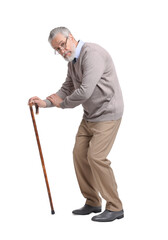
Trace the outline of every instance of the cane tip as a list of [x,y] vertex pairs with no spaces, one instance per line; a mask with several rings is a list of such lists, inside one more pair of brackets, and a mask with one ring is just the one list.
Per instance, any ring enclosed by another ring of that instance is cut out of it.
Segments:
[[55,212],[53,209],[51,212],[52,215],[56,213]]

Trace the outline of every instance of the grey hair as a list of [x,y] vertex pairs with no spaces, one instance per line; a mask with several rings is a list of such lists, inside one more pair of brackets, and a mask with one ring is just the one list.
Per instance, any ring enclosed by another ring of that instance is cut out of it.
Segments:
[[71,35],[71,33],[68,28],[64,27],[59,27],[55,28],[52,30],[51,31],[48,38],[48,42],[49,40],[50,44],[53,39],[54,37],[55,39],[55,36],[59,33],[60,33],[66,37],[70,36],[69,35],[70,33]]

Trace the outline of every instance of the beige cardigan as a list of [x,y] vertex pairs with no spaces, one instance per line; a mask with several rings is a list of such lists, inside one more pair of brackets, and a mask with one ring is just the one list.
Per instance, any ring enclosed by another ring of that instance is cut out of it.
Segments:
[[[57,93],[64,101],[61,103],[60,107],[64,109],[67,108],[73,108],[81,104],[82,104],[84,111],[83,118],[88,121],[94,122],[116,120],[122,117],[124,107],[122,94],[112,59],[108,52],[100,46],[96,44],[92,43],[85,43],[82,48],[79,57],[75,64],[73,61],[68,63],[68,72],[67,77],[61,88]],[[49,100],[45,100],[47,104],[47,108],[53,106]]]

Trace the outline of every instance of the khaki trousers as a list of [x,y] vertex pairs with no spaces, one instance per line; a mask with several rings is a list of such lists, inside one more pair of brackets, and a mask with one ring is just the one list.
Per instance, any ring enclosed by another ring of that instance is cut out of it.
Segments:
[[113,211],[119,211],[123,209],[122,204],[119,198],[117,190],[117,186],[113,172],[112,168],[110,166],[111,162],[106,158],[109,153],[111,149],[118,131],[120,125],[121,119],[114,121],[93,122],[89,122],[83,119],[80,125],[76,136],[76,140],[73,152],[74,165],[77,178],[81,192],[86,199],[86,204],[93,206],[101,206],[101,199],[99,193],[106,201],[106,209]]

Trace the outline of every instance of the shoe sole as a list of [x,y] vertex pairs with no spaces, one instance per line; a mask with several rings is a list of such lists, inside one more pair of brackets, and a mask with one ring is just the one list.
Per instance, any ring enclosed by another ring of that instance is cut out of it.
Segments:
[[[117,219],[121,219],[124,218],[124,215],[122,215],[116,218]],[[114,220],[115,220],[115,219],[114,219]]]
[[99,220],[91,219],[92,221],[99,222],[111,222],[117,219],[119,220],[120,219],[124,218],[124,215],[120,215],[122,216],[119,216],[114,219],[110,220],[111,219],[107,220]]
[[90,212],[93,213],[91,212],[95,213],[98,213],[102,211],[103,210],[98,210]]
[[86,213],[79,213],[71,212],[75,215],[88,215],[92,213],[99,213],[103,210],[96,210]]

